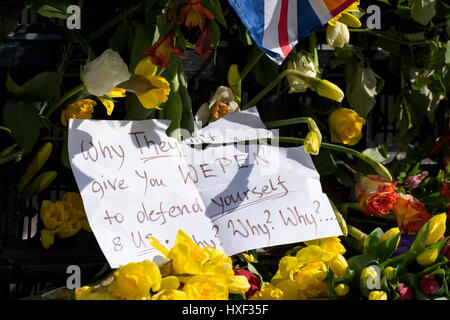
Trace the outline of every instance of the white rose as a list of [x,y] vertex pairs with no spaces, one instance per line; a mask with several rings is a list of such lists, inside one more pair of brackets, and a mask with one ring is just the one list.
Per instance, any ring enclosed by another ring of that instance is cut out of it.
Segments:
[[332,48],[341,47],[349,42],[350,36],[350,34],[347,25],[344,24],[338,21],[336,21],[334,26],[328,24],[326,32],[326,38],[327,42]]
[[118,84],[129,79],[131,75],[126,64],[123,61],[119,54],[111,49],[106,49],[102,55],[84,66],[82,76],[82,80],[88,92],[93,95],[101,97],[101,96],[109,94],[114,88]]

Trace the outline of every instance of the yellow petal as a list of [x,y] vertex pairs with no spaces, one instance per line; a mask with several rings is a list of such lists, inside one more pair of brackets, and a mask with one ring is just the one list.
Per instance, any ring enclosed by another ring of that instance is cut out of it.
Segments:
[[156,95],[155,90],[150,90],[145,93],[137,96],[143,107],[147,109],[151,109],[155,108],[159,109],[158,104],[159,102],[157,94]]
[[148,237],[150,245],[152,246],[166,257],[167,257],[168,253],[169,255],[169,250],[165,247],[155,238],[151,236]]
[[116,98],[125,97],[126,95],[126,90],[121,88],[116,88],[118,87],[114,88],[108,96],[112,98]]
[[145,77],[148,78],[155,75],[157,70],[157,66],[156,66],[151,62],[151,58],[149,57],[145,57],[147,58],[142,59],[136,67],[134,73]]
[[112,114],[114,107],[114,102],[110,100],[104,99],[103,99],[99,97],[99,99],[105,107],[106,107],[108,116],[110,116]]
[[161,280],[161,285],[160,290],[174,290],[179,288],[180,284],[180,282],[178,278],[174,276],[167,276]]

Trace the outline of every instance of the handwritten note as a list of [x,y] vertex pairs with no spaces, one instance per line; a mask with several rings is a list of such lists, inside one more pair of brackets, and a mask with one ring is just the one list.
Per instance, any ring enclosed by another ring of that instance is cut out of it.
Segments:
[[[186,231],[198,245],[220,248],[230,255],[252,249],[339,235],[341,231],[327,197],[322,192],[318,174],[309,155],[303,151],[303,147],[281,148],[263,145],[242,145],[210,146],[205,149],[178,142],[164,133],[170,122],[162,120],[124,121],[90,120],[71,120],[69,124],[69,155],[73,172],[80,190],[91,227],[102,250],[112,268],[134,261],[150,260],[160,254],[148,244],[148,236],[152,235],[168,248],[172,247],[178,228]],[[219,124],[231,121],[226,117],[215,122],[219,132],[223,127]]]

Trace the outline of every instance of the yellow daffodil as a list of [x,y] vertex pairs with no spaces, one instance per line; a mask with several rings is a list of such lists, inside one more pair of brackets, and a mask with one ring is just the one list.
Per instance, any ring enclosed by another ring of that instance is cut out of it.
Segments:
[[156,74],[157,70],[157,66],[153,64],[150,57],[146,57],[139,62],[135,69],[135,75],[142,77],[147,80],[142,87],[140,86],[135,92],[138,98],[141,103],[145,108],[150,109],[154,108],[159,109],[159,103],[163,103],[168,100],[168,96],[170,92],[170,85],[165,78]]
[[159,268],[155,263],[148,260],[137,263],[130,263],[124,266],[122,266],[114,272],[114,282],[110,285],[108,289],[113,300],[145,300],[150,299],[151,295],[150,290],[157,291],[160,289],[161,283],[161,276]]
[[64,194],[62,201],[63,202],[65,207],[69,213],[70,217],[76,219],[82,219],[86,217],[86,215],[82,199],[79,193],[73,192],[68,192]]
[[283,300],[284,298],[284,294],[282,290],[276,287],[270,283],[263,283],[260,290],[248,299],[251,300]]
[[359,19],[350,12],[359,12],[359,1],[355,1],[357,2],[352,3],[349,7],[328,21],[328,25],[335,26],[338,21],[348,26],[353,28],[357,28],[361,27],[361,23]]
[[229,294],[227,286],[222,283],[218,281],[212,276],[200,275],[190,277],[183,287],[183,291],[186,295],[188,300],[228,300],[228,294]]
[[43,222],[45,228],[54,233],[57,233],[62,230],[62,229],[69,218],[69,214],[66,209],[62,201],[58,201],[54,202],[47,200],[43,200],[40,211],[40,217]]
[[83,99],[70,104],[61,112],[61,117],[60,119],[63,126],[67,126],[69,119],[91,119],[94,111],[94,107],[97,103],[95,101],[88,99]]
[[66,222],[62,228],[56,235],[58,238],[63,239],[68,238],[76,234],[80,231],[82,227],[80,222],[78,219],[72,218]]
[[309,131],[304,140],[304,149],[306,153],[314,155],[318,155],[319,151],[320,145],[319,139],[315,131]]

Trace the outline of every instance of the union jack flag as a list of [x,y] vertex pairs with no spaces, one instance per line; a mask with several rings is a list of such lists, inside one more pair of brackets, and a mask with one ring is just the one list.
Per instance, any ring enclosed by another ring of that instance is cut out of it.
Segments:
[[356,0],[228,0],[248,30],[251,36],[260,48],[274,61],[279,64],[287,57],[292,48],[296,45],[299,40],[304,38],[350,6]]

